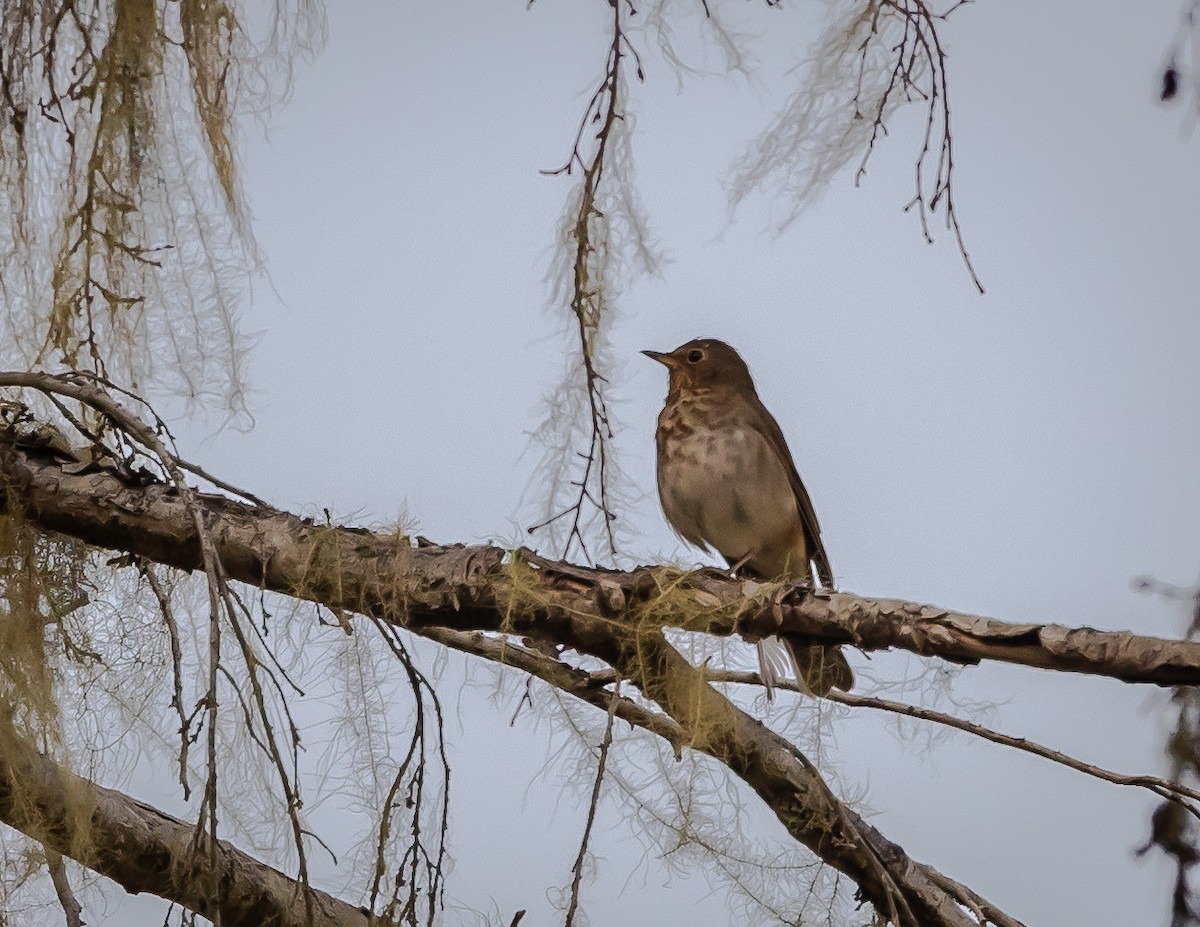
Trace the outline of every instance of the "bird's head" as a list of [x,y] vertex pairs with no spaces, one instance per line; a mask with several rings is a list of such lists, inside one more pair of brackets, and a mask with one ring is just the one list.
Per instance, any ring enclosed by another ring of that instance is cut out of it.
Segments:
[[727,387],[754,390],[753,383],[748,367],[736,350],[723,341],[709,338],[700,338],[688,342],[668,353],[646,350],[641,353],[667,366],[669,373],[671,391]]

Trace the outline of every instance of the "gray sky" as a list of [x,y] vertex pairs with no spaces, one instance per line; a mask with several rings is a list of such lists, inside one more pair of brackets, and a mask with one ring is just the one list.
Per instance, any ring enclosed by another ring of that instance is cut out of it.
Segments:
[[[1183,626],[1178,610],[1130,590],[1140,573],[1187,585],[1200,572],[1200,418],[1200,315],[1200,150],[1185,130],[1185,107],[1164,109],[1155,102],[1157,75],[1180,11],[1175,0],[1138,4],[1106,0],[987,0],[958,11],[943,29],[949,47],[961,221],[988,296],[976,296],[948,232],[926,247],[906,203],[922,115],[900,117],[858,190],[848,172],[783,236],[770,235],[770,203],[755,197],[729,222],[724,183],[732,163],[798,79],[786,71],[815,36],[813,9],[725,3],[735,20],[764,35],[746,46],[761,62],[755,78],[677,79],[640,34],[648,80],[634,91],[636,179],[650,224],[669,260],[660,277],[630,281],[612,329],[620,452],[636,502],[621,514],[634,561],[698,561],[667,529],[653,492],[653,424],[666,390],[663,371],[636,354],[703,335],[731,340],[749,362],[764,400],[780,421],[817,508],[841,588],[864,594],[907,598],[997,617],[1174,634]],[[264,333],[252,356],[254,431],[221,433],[183,452],[281,506],[371,524],[408,512],[435,541],[520,541],[531,516],[519,503],[538,456],[524,453],[570,342],[544,280],[555,228],[572,180],[538,174],[561,163],[605,57],[605,4],[481,0],[399,5],[347,1],[330,4],[330,44],[313,65],[297,68],[294,97],[244,146],[246,183],[273,286],[257,286],[246,324]],[[951,736],[935,744],[862,711],[835,721],[826,738],[830,766],[890,838],[1030,924],[1166,925],[1170,871],[1162,857],[1133,858],[1147,834],[1151,799],[988,744]],[[467,907],[530,910],[528,925],[554,924],[545,891],[567,884],[584,812],[548,761],[548,726],[525,716],[511,729],[512,695],[488,701],[486,683],[458,698],[465,659],[451,659],[441,689],[457,704],[453,898]],[[994,705],[993,725],[1123,772],[1165,772],[1159,747],[1169,721],[1164,694],[1114,683],[990,665],[961,673],[954,695]],[[593,923],[727,924],[726,892],[669,872],[607,805],[596,875],[583,897]],[[916,660],[856,657],[864,677],[897,678]],[[762,840],[787,845],[775,825],[763,819]]]

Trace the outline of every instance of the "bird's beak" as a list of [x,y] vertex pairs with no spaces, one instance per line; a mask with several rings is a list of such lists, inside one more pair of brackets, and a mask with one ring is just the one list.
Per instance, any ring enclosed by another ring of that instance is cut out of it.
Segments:
[[668,367],[672,367],[672,354],[650,350],[644,350],[640,353]]

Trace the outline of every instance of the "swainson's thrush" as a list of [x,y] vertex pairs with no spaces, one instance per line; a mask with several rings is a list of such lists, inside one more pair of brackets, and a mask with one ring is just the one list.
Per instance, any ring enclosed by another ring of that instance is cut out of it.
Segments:
[[[715,548],[735,571],[766,580],[813,580],[813,567],[820,584],[833,589],[834,579],[813,505],[797,471],[779,425],[759,399],[746,363],[732,347],[717,339],[695,339],[668,353],[643,351],[669,369],[669,392],[657,428],[657,480],[662,507],[668,521],[681,537],[704,550]],[[812,643],[809,639],[786,636],[785,640],[797,681],[819,696],[835,687],[849,691],[855,677],[839,647]],[[777,638],[758,642],[761,673],[769,695],[781,672]]]

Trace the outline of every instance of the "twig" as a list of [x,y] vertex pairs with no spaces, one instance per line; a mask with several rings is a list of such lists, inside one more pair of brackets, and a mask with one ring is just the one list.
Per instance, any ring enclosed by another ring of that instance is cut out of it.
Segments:
[[[886,135],[885,114],[895,94],[902,93],[911,98],[915,96],[928,102],[926,123],[923,141],[914,166],[914,196],[905,207],[905,212],[916,208],[924,238],[931,244],[934,240],[929,228],[928,214],[944,204],[946,225],[954,234],[957,247],[972,281],[981,295],[985,291],[966,246],[953,195],[954,149],[946,52],[937,26],[969,0],[958,0],[942,13],[934,13],[925,0],[879,0],[871,9],[871,32],[873,36],[881,33],[881,21],[886,11],[900,18],[902,25],[901,37],[893,48],[894,60],[889,80],[875,107],[871,135],[856,174],[856,185],[864,177],[868,163],[881,136]],[[867,38],[859,48],[859,87],[853,98],[854,107],[859,108],[868,52],[873,39]],[[933,171],[933,190],[929,194],[926,185],[936,132],[938,155]],[[921,73],[926,66],[929,70],[928,84],[923,84]]]
[[[569,665],[509,639],[490,636],[478,631],[468,632],[439,627],[412,628],[414,633],[455,649],[515,668],[541,679],[563,692],[604,710],[614,706],[614,694],[605,690],[616,681],[616,673],[610,669],[589,672]],[[616,716],[632,725],[648,730],[671,744],[677,760],[688,741],[686,733],[674,719],[626,696],[615,698]],[[524,705],[529,697],[527,689],[519,704]]]
[[586,822],[578,853],[572,869],[573,875],[570,900],[563,927],[573,927],[579,903],[579,895],[587,849],[597,813],[609,750],[612,740],[613,723],[619,697],[620,677],[615,680],[607,716],[604,734],[599,749],[597,768],[590,800]]
[[[604,387],[606,382],[596,365],[596,340],[605,306],[602,274],[594,264],[598,248],[594,223],[605,220],[596,202],[615,128],[624,115],[620,102],[624,55],[633,55],[637,76],[643,74],[637,53],[626,37],[622,19],[623,1],[607,0],[612,10],[612,30],[604,76],[585,109],[566,162],[560,168],[542,172],[551,175],[572,174],[577,166],[582,171],[578,206],[569,236],[573,242],[571,308],[575,321],[589,407],[590,438],[587,451],[578,455],[584,460],[582,477],[572,483],[578,488],[574,503],[528,530],[532,533],[567,516],[572,520],[562,555],[566,559],[576,544],[586,560],[592,562],[583,533],[585,513],[589,507],[600,513],[610,554],[616,554],[616,541],[612,526],[615,516],[611,507],[609,446],[613,433]],[[583,156],[583,139],[588,126],[599,123],[590,159]]]
[[[1200,791],[1160,777],[1120,774],[1080,760],[1027,739],[1001,733],[950,714],[897,701],[832,690],[824,698],[833,702],[855,708],[871,708],[935,723],[971,734],[994,743],[1024,751],[1109,783],[1146,789],[1164,799],[1178,803],[1200,820],[1200,802]],[[709,681],[753,685],[762,685],[760,674],[754,672],[710,670],[705,674]],[[804,693],[794,682],[777,683],[778,688]]]
[[185,801],[190,798],[190,786],[188,776],[188,756],[190,745],[195,739],[189,735],[191,718],[185,712],[183,701],[182,649],[180,632],[169,597],[159,581],[153,566],[143,561],[139,561],[138,568],[158,602],[159,610],[168,633],[172,664],[173,695],[170,706],[175,709],[180,721],[179,779]]
[[[368,906],[372,925],[376,922],[376,909],[387,868],[386,854],[389,849],[393,814],[402,804],[411,811],[408,841],[391,883],[391,896],[380,919],[387,924],[416,924],[422,885],[426,890],[427,901],[425,923],[433,927],[444,904],[445,866],[449,813],[450,765],[445,751],[444,718],[439,697],[427,678],[416,666],[394,627],[372,617],[373,624],[392,653],[402,665],[413,693],[415,712],[413,731],[405,756],[398,768],[383,804],[376,847],[375,868]],[[426,695],[432,708],[443,782],[436,855],[431,855],[425,845],[421,815],[425,805],[428,740]],[[407,888],[407,897],[400,899],[401,888]]]
[[1200,808],[1191,802],[1200,802],[1200,791],[1155,776],[1121,774],[1079,760],[1064,753],[1026,739],[1005,734],[943,712],[894,701],[833,690],[826,696],[829,700],[852,707],[865,707],[920,719],[957,729],[989,741],[1033,754],[1076,771],[1113,784],[1147,789],[1165,799],[1179,803],[1200,820]]

